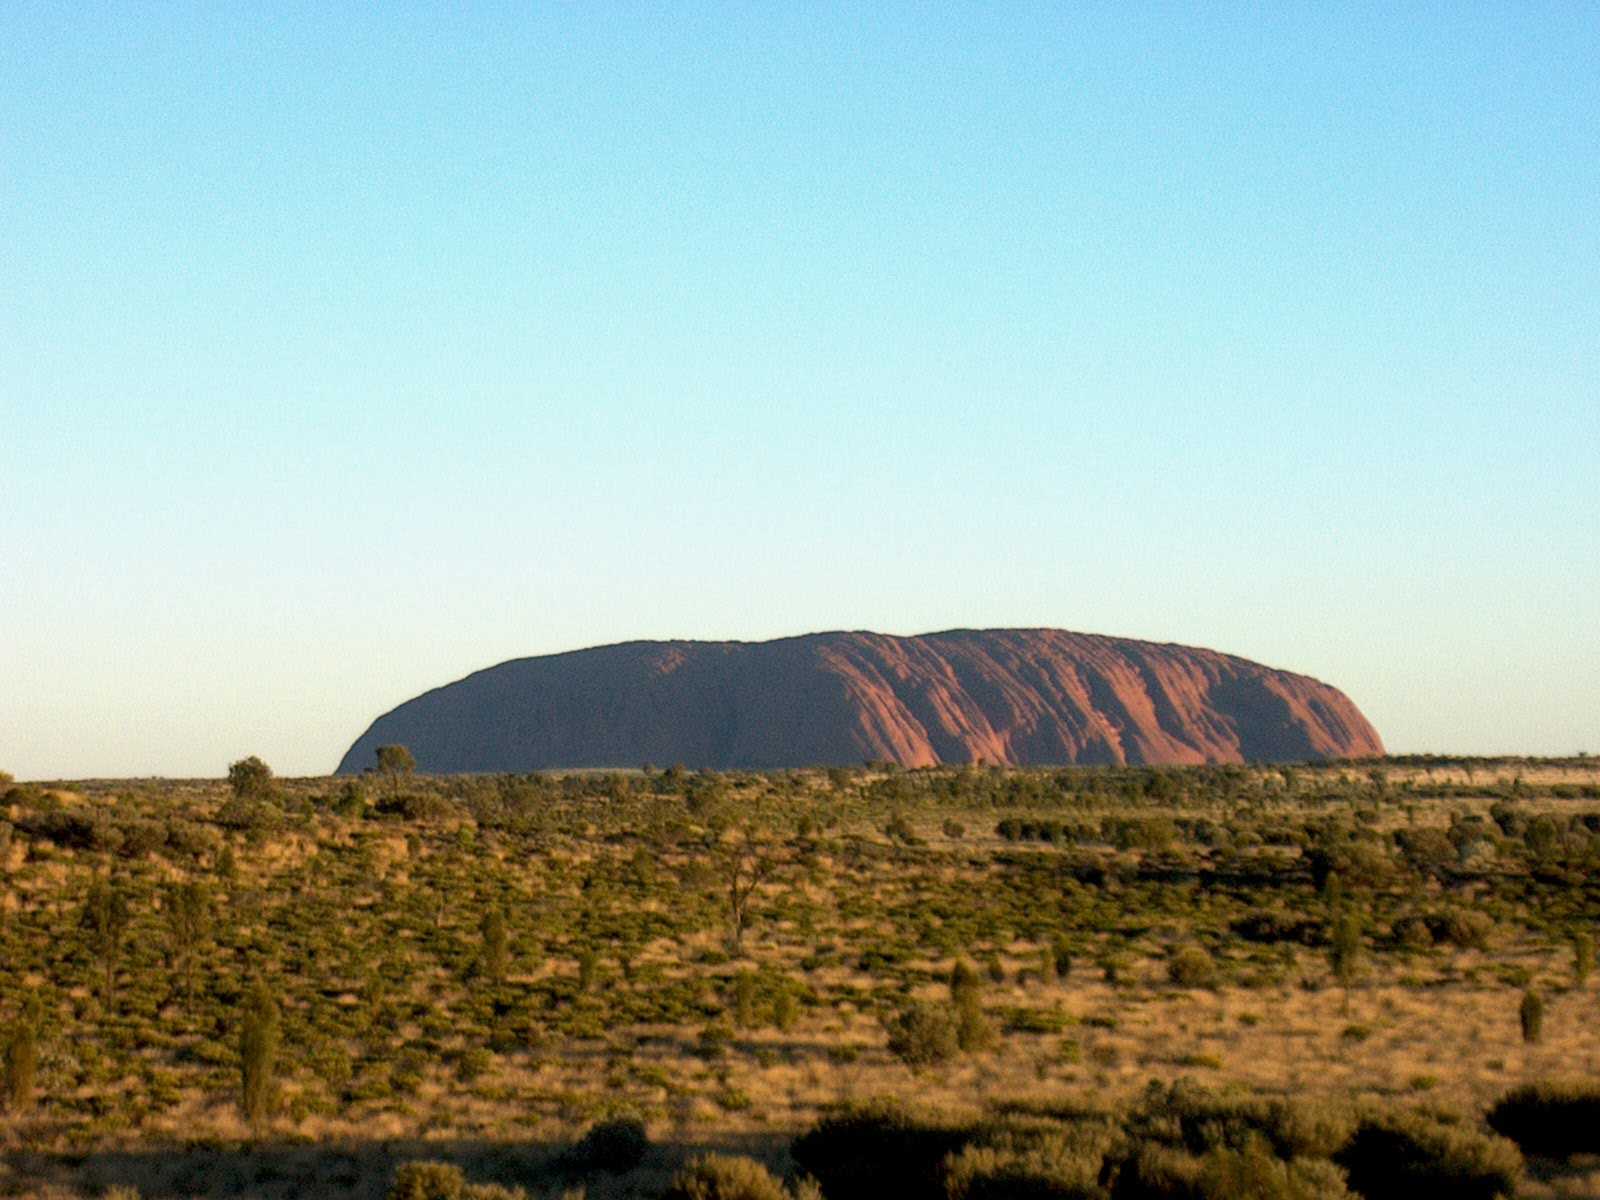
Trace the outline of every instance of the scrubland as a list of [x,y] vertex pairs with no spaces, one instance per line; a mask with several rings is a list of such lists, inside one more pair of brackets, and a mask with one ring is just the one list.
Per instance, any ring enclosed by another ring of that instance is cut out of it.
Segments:
[[0,785],[0,1194],[56,1196],[541,1196],[860,1197],[1600,1196],[1600,986],[1592,972],[1600,893],[1600,765],[1591,760],[1396,760],[1287,767],[851,770],[713,774],[675,769],[509,777],[421,777],[397,767],[359,779],[277,779],[251,766],[223,780]]

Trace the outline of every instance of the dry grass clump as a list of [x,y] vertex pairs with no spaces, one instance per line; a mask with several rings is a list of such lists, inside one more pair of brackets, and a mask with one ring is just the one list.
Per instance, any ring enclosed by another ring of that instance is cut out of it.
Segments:
[[1178,949],[1169,960],[1167,969],[1170,981],[1177,986],[1188,988],[1207,988],[1215,985],[1217,978],[1216,964],[1210,955],[1199,945],[1187,945]]
[[[442,1161],[420,1160],[404,1163],[398,1169],[384,1200],[528,1200],[528,1193],[520,1188],[509,1188],[500,1184],[468,1182],[459,1167]],[[568,1193],[572,1200],[582,1200],[582,1192]]]
[[1075,1122],[1064,1126],[1050,1121],[1010,1119],[985,1130],[944,1161],[945,1185],[949,1200],[1000,1200],[1007,1197],[1101,1198],[1107,1195],[1103,1182],[1106,1161],[1117,1145],[1119,1134],[1111,1124],[1102,1122]]
[[803,1183],[791,1194],[764,1165],[748,1157],[713,1154],[693,1158],[673,1179],[663,1200],[814,1200],[820,1200],[820,1195],[813,1186]]

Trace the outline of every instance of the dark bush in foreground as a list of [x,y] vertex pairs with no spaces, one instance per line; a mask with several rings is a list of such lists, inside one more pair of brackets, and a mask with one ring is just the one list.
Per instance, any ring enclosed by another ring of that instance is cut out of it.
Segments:
[[895,1106],[878,1104],[848,1110],[825,1118],[791,1145],[791,1155],[797,1167],[817,1180],[827,1200],[883,1200],[888,1196],[909,1200],[920,1197],[941,1198],[945,1197],[944,1159],[961,1149],[971,1138],[972,1128],[936,1118],[921,1118]]
[[634,1169],[644,1158],[650,1146],[644,1123],[634,1118],[617,1118],[596,1124],[588,1129],[580,1140],[568,1153],[568,1160],[571,1165],[583,1170],[602,1170],[621,1173]]
[[1488,1111],[1487,1120],[1492,1129],[1516,1143],[1524,1153],[1553,1157],[1565,1157],[1582,1153],[1600,1153],[1600,1085],[1585,1080],[1527,1085],[1509,1092]]
[[1521,1156],[1513,1142],[1414,1114],[1387,1114],[1363,1120],[1349,1143],[1333,1159],[1347,1170],[1350,1186],[1369,1200],[1415,1200],[1420,1196],[1448,1196],[1456,1200],[1490,1200],[1513,1193],[1522,1168]]

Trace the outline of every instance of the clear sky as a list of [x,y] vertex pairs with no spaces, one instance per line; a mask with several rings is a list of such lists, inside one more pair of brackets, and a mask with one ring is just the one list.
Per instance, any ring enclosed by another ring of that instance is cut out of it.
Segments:
[[1600,14],[1596,4],[410,5],[67,5],[11,0],[0,6],[0,766],[19,776],[210,775],[255,752],[284,774],[326,772],[374,716],[422,690],[506,658],[642,637],[758,638],[825,629],[1045,625],[1209,646],[1320,677],[1346,690],[1396,751],[1569,753],[1600,750]]

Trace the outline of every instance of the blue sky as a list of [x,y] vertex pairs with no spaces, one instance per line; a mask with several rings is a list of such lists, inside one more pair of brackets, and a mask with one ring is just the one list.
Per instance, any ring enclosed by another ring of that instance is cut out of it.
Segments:
[[1600,12],[1593,5],[391,6],[8,5],[0,17],[0,765],[21,777],[220,774],[231,759],[258,752],[283,773],[325,772],[374,716],[419,691],[505,658],[640,637],[760,638],[821,629],[1045,625],[1205,645],[1318,676],[1348,691],[1396,751],[1600,753]]

